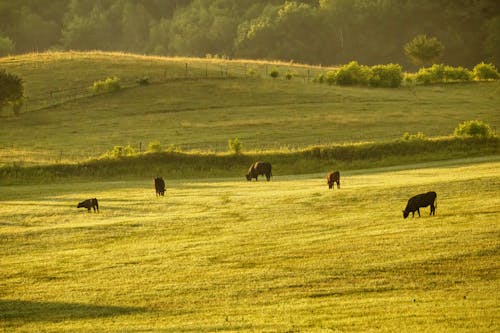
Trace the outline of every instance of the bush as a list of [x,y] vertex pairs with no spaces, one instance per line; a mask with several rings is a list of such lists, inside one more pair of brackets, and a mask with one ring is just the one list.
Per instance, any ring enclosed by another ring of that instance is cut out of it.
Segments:
[[328,71],[325,76],[325,81],[330,85],[332,85],[336,83],[337,71]]
[[473,74],[475,79],[480,80],[496,80],[500,78],[500,76],[497,70],[494,65],[482,62],[482,63],[476,65],[473,70]]
[[403,79],[402,68],[400,65],[394,64],[390,64],[386,65],[378,65],[371,67],[371,71],[369,81],[370,85],[376,87],[384,87],[395,88],[400,86]]
[[279,74],[278,70],[273,70],[270,72],[270,76],[274,79],[276,79],[279,75]]
[[318,74],[318,76],[314,78],[313,77],[313,82],[318,83],[324,83],[326,79],[326,75],[322,73],[320,74]]
[[454,133],[455,136],[467,136],[485,138],[490,138],[495,136],[493,131],[489,125],[479,120],[472,120],[470,121],[466,121],[460,124],[455,128]]
[[424,140],[425,138],[425,136],[423,132],[419,132],[416,134],[410,134],[409,132],[405,132],[403,135],[403,140],[405,141],[409,141]]
[[154,142],[149,142],[148,147],[148,151],[151,152],[161,152],[162,150],[162,148],[160,142],[156,141],[152,141]]
[[23,82],[21,78],[14,74],[8,73],[4,70],[0,68],[0,111],[3,106],[9,103],[15,103],[20,100],[24,98],[24,89]]
[[231,152],[235,154],[240,154],[242,149],[242,145],[238,138],[233,138],[235,139],[229,139],[228,142],[228,147]]
[[350,63],[341,67],[338,71],[336,75],[336,83],[340,85],[367,85],[369,81],[370,76],[370,71],[369,67],[360,65],[355,61],[351,61]]
[[445,66],[444,69],[444,80],[447,81],[457,81],[462,82],[471,81],[473,76],[471,71],[466,68],[464,68],[460,66],[459,67]]
[[290,72],[286,72],[285,76],[286,80],[291,80],[293,78],[293,74]]
[[109,157],[116,158],[120,158],[122,157],[135,155],[138,151],[136,149],[129,145],[125,146],[114,146],[112,150],[105,153],[104,156]]
[[104,93],[113,92],[119,90],[121,87],[120,83],[120,79],[116,77],[109,77],[104,80],[95,81],[92,86],[90,90],[95,93]]

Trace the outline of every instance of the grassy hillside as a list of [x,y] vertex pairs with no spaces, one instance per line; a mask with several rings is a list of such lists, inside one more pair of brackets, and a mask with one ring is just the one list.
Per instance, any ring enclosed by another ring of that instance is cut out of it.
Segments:
[[[478,118],[497,128],[500,124],[500,83],[478,83],[392,89],[351,88],[314,84],[308,80],[327,69],[287,64],[269,64],[259,62],[160,58],[108,53],[49,53],[4,58],[0,58],[0,66],[22,77],[25,82],[28,99],[27,106],[19,117],[14,117],[5,109],[2,114],[0,128],[0,163],[23,160],[28,163],[72,162],[99,155],[117,145],[130,145],[145,150],[149,142],[158,141],[165,147],[174,145],[186,150],[227,151],[227,139],[237,137],[244,143],[243,151],[256,151],[274,149],[301,149],[310,145],[367,141],[386,141],[401,137],[404,132],[422,132],[427,136],[449,135],[459,122]],[[100,95],[90,95],[86,88],[96,81],[110,76],[120,76],[124,88],[118,92]],[[272,68],[279,68],[280,72],[291,71],[298,75],[288,82],[282,76],[274,80],[265,75]],[[140,87],[135,80],[148,76],[152,84]],[[256,77],[248,77],[249,69],[255,70]]]
[[[413,166],[412,170],[374,170],[343,174],[341,190],[328,190],[322,174],[297,177],[279,177],[271,182],[249,182],[232,179],[167,181],[167,197],[156,198],[150,181],[96,182],[50,185],[0,187],[1,208],[0,233],[0,330],[12,332],[40,331],[103,332],[141,331],[168,332],[256,331],[260,332],[323,331],[493,332],[500,330],[498,293],[500,249],[499,160],[482,163],[467,160],[456,163]],[[423,209],[421,218],[403,220],[401,211],[410,195],[434,189],[438,194],[436,217],[428,217],[429,208]],[[101,211],[98,215],[77,210],[76,202],[94,196],[100,199]]]

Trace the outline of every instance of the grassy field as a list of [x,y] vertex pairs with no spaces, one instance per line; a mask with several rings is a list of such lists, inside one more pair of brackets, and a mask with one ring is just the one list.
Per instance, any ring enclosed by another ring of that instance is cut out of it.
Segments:
[[[405,87],[397,89],[381,89],[331,86],[313,83],[300,76],[289,81],[280,78],[273,80],[263,74],[256,78],[246,77],[244,69],[254,67],[264,74],[264,67],[283,66],[282,71],[310,71],[311,77],[328,69],[324,68],[253,62],[145,57],[120,54],[92,53],[50,53],[0,58],[0,67],[24,78],[28,100],[26,110],[15,118],[10,110],[4,110],[0,117],[0,164],[21,161],[28,164],[41,164],[80,161],[89,157],[96,157],[118,145],[131,145],[137,149],[146,150],[149,142],[158,141],[164,148],[174,145],[186,150],[227,151],[228,139],[238,137],[243,144],[243,151],[280,150],[301,149],[311,145],[371,141],[378,142],[401,138],[404,132],[416,133],[421,132],[430,137],[449,135],[460,122],[473,119],[483,120],[496,129],[500,126],[500,82],[472,83],[425,87]],[[89,95],[86,89],[96,80],[104,79],[109,76],[118,76],[124,81],[124,88],[118,92],[100,95]],[[220,75],[220,67],[241,68],[233,75]],[[152,84],[145,86],[136,85],[135,80],[144,76],[151,77]],[[184,76],[186,62],[200,74]]]
[[[266,332],[319,332],[324,331],[491,332],[500,331],[500,304],[498,293],[500,270],[500,176],[500,159],[478,159],[415,165],[407,169],[379,169],[342,173],[342,189],[328,190],[323,174],[284,177],[278,175],[270,182],[247,182],[239,178],[167,181],[167,196],[155,198],[151,180],[120,182],[94,182],[32,186],[0,186],[0,331],[84,332],[89,331],[111,332],[144,331],[179,332],[245,331]],[[401,212],[409,196],[429,190],[438,192],[436,217],[428,217],[429,208],[423,209],[422,217],[404,220]],[[101,212],[97,214],[77,210],[76,202],[94,196],[100,200]]]

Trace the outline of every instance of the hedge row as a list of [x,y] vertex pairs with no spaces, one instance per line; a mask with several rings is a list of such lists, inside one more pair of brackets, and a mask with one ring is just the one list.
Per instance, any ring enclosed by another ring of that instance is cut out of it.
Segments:
[[357,61],[353,61],[335,70],[329,71],[325,74],[321,74],[314,81],[321,83],[335,84],[343,86],[348,86],[352,85],[378,87],[395,88],[400,86],[404,82],[408,84],[421,84],[425,85],[438,83],[453,82],[466,82],[474,80],[498,80],[500,75],[494,65],[483,63],[476,65],[473,70],[461,67],[454,67],[441,64],[435,64],[430,67],[420,69],[417,73],[413,74],[409,73],[403,74],[401,65],[393,64],[369,66],[361,65]]

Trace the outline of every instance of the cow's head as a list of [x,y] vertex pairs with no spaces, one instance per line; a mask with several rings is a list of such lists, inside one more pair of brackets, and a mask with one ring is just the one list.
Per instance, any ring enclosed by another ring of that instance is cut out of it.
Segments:
[[403,217],[406,219],[409,215],[409,211],[404,210],[402,211],[403,213]]
[[245,175],[247,176],[246,177],[247,181],[251,181],[252,178],[250,173],[249,173]]

